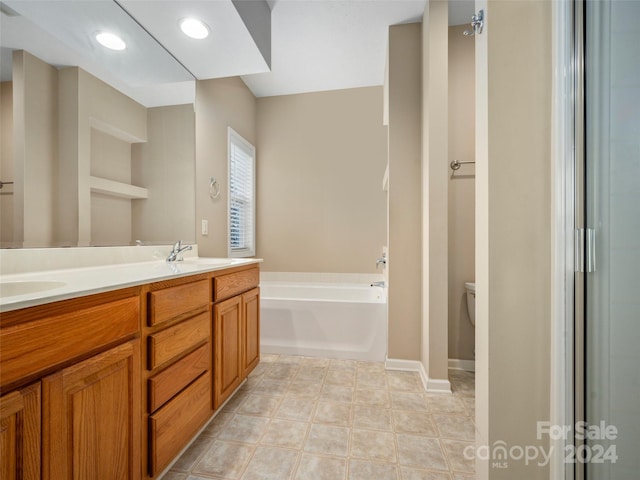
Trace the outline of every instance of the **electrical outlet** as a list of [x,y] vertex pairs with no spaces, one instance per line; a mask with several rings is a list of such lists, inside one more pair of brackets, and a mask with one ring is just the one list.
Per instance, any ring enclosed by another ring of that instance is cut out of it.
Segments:
[[208,220],[204,219],[202,219],[201,224],[201,232],[204,236],[208,235]]

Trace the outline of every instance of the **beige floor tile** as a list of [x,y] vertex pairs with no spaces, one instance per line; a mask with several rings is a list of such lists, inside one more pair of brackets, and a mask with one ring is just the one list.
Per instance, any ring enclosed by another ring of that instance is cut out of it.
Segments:
[[359,428],[380,430],[387,431],[392,431],[391,411],[388,409],[378,407],[359,405],[354,406],[353,426]]
[[368,370],[364,369],[358,369],[356,377],[356,388],[363,389],[387,389],[386,376],[385,372],[381,372]]
[[292,396],[296,396],[300,398],[315,399],[320,395],[322,384],[318,382],[306,381],[299,380],[295,379],[288,387],[287,394]]
[[391,403],[391,407],[395,410],[406,410],[422,412],[427,412],[428,406],[424,393],[412,392],[404,392],[390,391]]
[[454,473],[454,480],[474,480],[476,479],[475,475],[471,475]]
[[227,423],[232,419],[235,414],[231,412],[220,412],[213,419],[202,433],[201,436],[213,437],[217,437]]
[[410,433],[427,436],[431,436],[436,437],[438,433],[435,427],[430,414],[422,412],[399,410],[392,410],[394,426],[395,431],[399,433]]
[[260,382],[252,389],[252,393],[257,394],[273,395],[277,396],[284,395],[288,388],[290,382],[286,380],[275,379],[264,377],[261,382]]
[[390,407],[390,399],[389,394],[386,390],[366,389],[356,389],[354,403],[358,405],[377,406],[377,407],[388,408]]
[[277,355],[276,362],[279,363],[298,364],[302,363],[304,357],[300,356],[282,355]]
[[218,436],[218,440],[231,441],[254,444],[258,442],[270,420],[265,417],[258,417],[242,415],[237,415],[230,420]]
[[264,416],[270,417],[273,416],[282,400],[282,397],[254,394],[250,394],[238,409],[237,412],[241,414],[246,414]]
[[437,438],[433,438],[406,434],[396,434],[398,447],[398,453],[400,464],[406,466],[413,466],[425,469],[443,470],[448,472],[449,468],[445,459],[443,451]]
[[426,395],[429,411],[436,413],[466,413],[466,410],[461,400],[457,397],[453,395],[443,394],[435,394],[431,395]]
[[263,375],[258,375],[260,376],[249,376],[244,384],[242,388],[247,391],[250,392],[261,382],[264,377]]
[[303,453],[293,480],[344,480],[346,476],[346,459],[331,457],[326,457],[305,453]]
[[295,450],[285,449],[275,447],[259,446],[256,450],[247,467],[242,477],[242,480],[283,480],[289,478],[296,464],[299,452]]
[[235,412],[239,408],[249,395],[249,391],[238,391],[226,402],[222,408],[222,412]]
[[350,455],[353,457],[394,463],[397,459],[395,445],[395,439],[393,433],[376,431],[354,429],[351,434],[351,446]]
[[327,367],[317,366],[309,366],[303,365],[296,374],[295,379],[296,381],[311,382],[315,382],[320,383],[323,381],[327,371]]
[[342,426],[351,426],[351,411],[352,409],[351,404],[341,403],[325,402],[319,401],[316,408],[315,414],[313,418],[313,422],[316,423],[330,424]]
[[351,403],[353,400],[353,395],[354,389],[350,387],[346,387],[333,385],[324,385],[321,390],[319,399],[323,401],[328,401],[344,403]]
[[398,480],[398,475],[397,466],[393,464],[373,462],[367,460],[351,459],[349,462],[349,467],[348,480]]
[[460,440],[473,441],[475,440],[475,427],[471,418],[466,415],[442,414],[436,414],[432,414],[432,418],[437,428],[440,437]]
[[341,386],[354,387],[355,383],[355,371],[345,370],[335,370],[329,369],[326,375],[325,380],[325,384],[337,385]]
[[162,480],[187,480],[188,474],[186,473],[182,473],[170,471],[163,477],[162,476]]
[[309,427],[309,423],[286,420],[272,419],[260,441],[260,444],[284,447],[288,448],[301,449],[303,448],[306,437]]
[[301,364],[304,366],[329,367],[331,363],[331,359],[327,358],[319,357],[303,357]]
[[260,355],[260,363],[270,363],[278,361],[279,355],[275,354],[264,354],[264,353]]
[[448,473],[432,471],[420,470],[408,467],[401,467],[401,476],[402,480],[452,480],[452,476]]
[[270,369],[271,367],[271,363],[266,363],[261,359],[260,363],[259,363],[249,375],[249,378],[254,377],[258,377],[264,375],[266,371]]
[[304,449],[306,452],[313,453],[342,456],[346,456],[348,452],[349,436],[350,429],[345,427],[341,427],[317,424],[312,424]]
[[418,373],[414,372],[389,371],[386,373],[387,377],[387,382],[389,390],[399,391],[422,392],[424,389],[422,382]]
[[464,448],[474,445],[475,427],[473,420],[475,397],[474,375],[467,372],[450,372],[453,395],[425,394],[420,377],[415,372],[385,371],[384,363],[282,355],[263,355],[260,363],[224,408],[175,464],[163,480],[261,479],[290,480],[474,480],[474,460],[464,459]]
[[276,363],[268,370],[264,373],[264,377],[267,378],[285,380],[290,380],[294,378],[300,368],[294,364],[281,363]]
[[314,412],[316,404],[315,400],[308,399],[289,396],[285,396],[282,401],[275,414],[275,418],[305,421],[310,421]]
[[467,411],[468,415],[470,415],[473,419],[475,416],[475,398],[473,397],[460,397],[460,399],[465,407]]
[[193,470],[193,474],[213,475],[228,479],[237,479],[248,462],[253,452],[254,447],[224,442],[216,440],[205,453],[202,458]]
[[342,359],[332,359],[329,366],[329,370],[347,370],[351,372],[355,373],[358,365],[358,362],[354,360]]
[[180,472],[187,472],[191,470],[200,459],[204,452],[208,450],[215,440],[210,437],[199,436],[180,458],[176,461],[172,467],[172,469]]
[[384,362],[357,361],[357,368],[360,370],[364,370],[372,372],[378,372],[383,373],[386,371]]
[[470,447],[475,447],[475,443],[471,442],[467,442],[445,439],[441,439],[441,442],[444,447],[451,469],[457,472],[475,473],[475,459],[469,457],[468,452],[474,450]]

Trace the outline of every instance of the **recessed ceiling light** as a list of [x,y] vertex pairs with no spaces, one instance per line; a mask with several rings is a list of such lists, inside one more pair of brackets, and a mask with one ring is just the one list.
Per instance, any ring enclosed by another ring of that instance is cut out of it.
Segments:
[[101,32],[96,35],[96,40],[102,45],[107,48],[114,50],[125,50],[126,46],[125,42],[118,36],[112,33],[106,32]]
[[202,39],[206,38],[209,34],[209,29],[206,24],[201,21],[194,18],[186,18],[180,21],[180,27],[183,32],[188,36],[195,39]]

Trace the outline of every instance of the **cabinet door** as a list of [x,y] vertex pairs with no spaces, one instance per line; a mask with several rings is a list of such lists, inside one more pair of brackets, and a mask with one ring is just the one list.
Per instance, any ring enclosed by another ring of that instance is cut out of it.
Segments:
[[256,288],[242,295],[243,323],[243,330],[242,334],[243,338],[242,365],[242,378],[244,378],[258,365],[260,358],[260,316],[259,289]]
[[40,480],[41,446],[40,438],[41,434],[40,410],[41,404],[41,388],[39,382],[21,390],[10,393],[0,398],[0,480]]
[[42,379],[43,397],[42,421],[43,441],[43,480],[97,479],[104,480],[137,480],[141,477],[140,444],[140,366],[139,341],[135,340],[118,346]]
[[235,296],[214,306],[214,407],[216,410],[229,396],[241,382],[242,316],[242,296]]

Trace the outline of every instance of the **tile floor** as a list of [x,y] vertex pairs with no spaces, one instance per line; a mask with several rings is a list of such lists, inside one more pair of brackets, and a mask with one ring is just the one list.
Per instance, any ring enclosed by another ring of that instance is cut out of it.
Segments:
[[418,373],[385,371],[383,363],[278,355],[263,355],[260,363],[245,383],[165,476],[163,480],[204,480],[208,479],[279,480],[474,480],[474,462],[466,459],[462,451],[475,440],[474,409],[474,374],[455,370],[449,373],[454,395],[425,394]]

